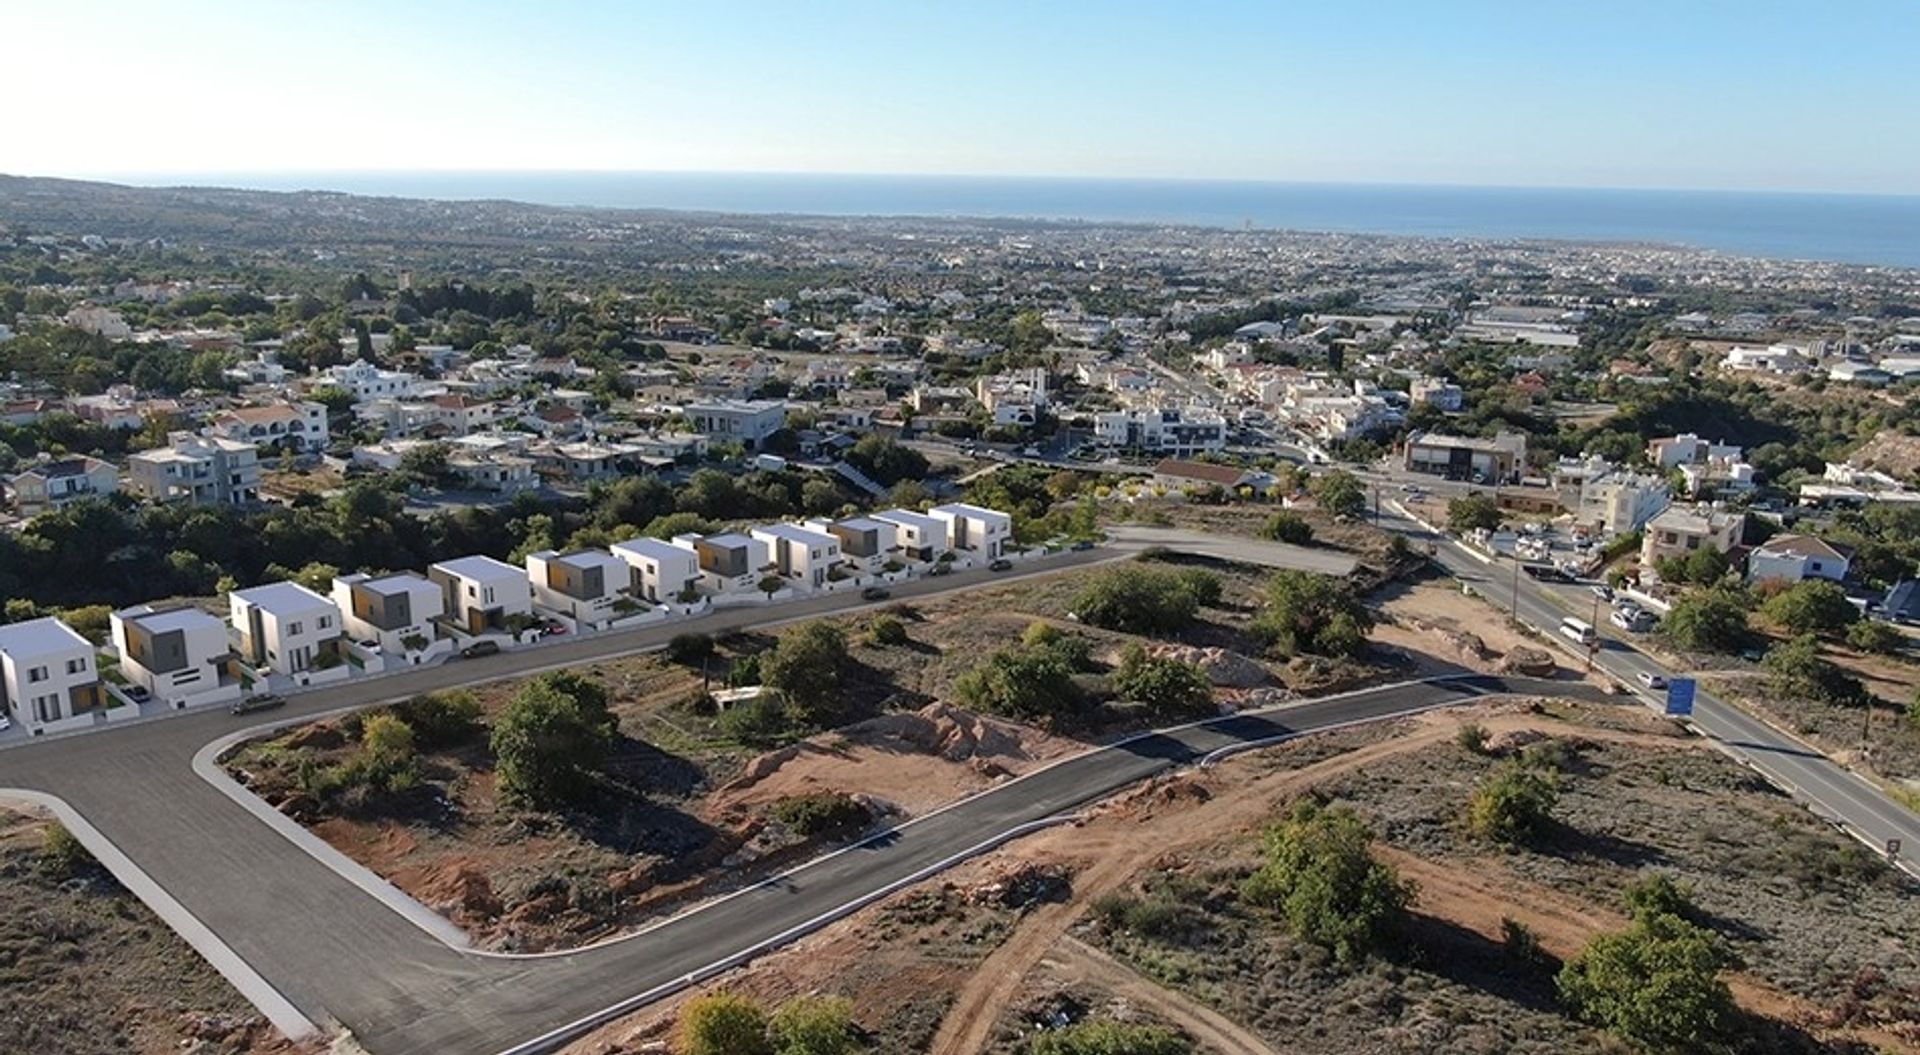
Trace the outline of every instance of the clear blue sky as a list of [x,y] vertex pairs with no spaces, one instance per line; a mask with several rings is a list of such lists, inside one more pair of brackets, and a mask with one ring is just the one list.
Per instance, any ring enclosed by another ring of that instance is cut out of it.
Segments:
[[361,0],[7,0],[0,8],[10,99],[0,129],[0,171],[44,176],[406,169],[778,171],[1156,177],[1520,185],[1736,188],[1920,193],[1920,3],[1913,0],[1608,0],[1190,0],[1162,3],[967,0],[871,2]]

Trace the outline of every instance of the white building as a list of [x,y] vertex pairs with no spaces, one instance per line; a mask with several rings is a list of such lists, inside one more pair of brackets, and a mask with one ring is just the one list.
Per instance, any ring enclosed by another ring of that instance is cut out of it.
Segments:
[[931,563],[952,549],[949,522],[944,519],[905,509],[893,509],[871,515],[873,519],[894,525],[896,532],[896,543],[904,558],[921,563]]
[[112,495],[118,488],[118,472],[112,464],[89,456],[77,456],[37,463],[7,480],[15,507],[21,515],[30,517],[81,500]]
[[1850,569],[1850,558],[1845,552],[1817,537],[1808,535],[1790,534],[1773,537],[1749,552],[1747,576],[1750,583],[1772,578],[1795,582],[1816,578],[1839,582],[1844,581]]
[[144,604],[112,613],[110,618],[112,642],[119,657],[119,669],[130,682],[145,687],[157,701],[175,708],[235,700],[241,695],[238,682],[225,676],[232,649],[226,625],[215,616],[194,607],[159,611]]
[[701,537],[694,534],[677,536],[672,540],[675,545],[682,546],[696,553],[702,589],[715,594],[738,593],[757,590],[761,578],[773,572],[769,544],[761,538],[733,533]]
[[210,420],[204,433],[232,440],[252,443],[261,448],[282,448],[296,452],[323,451],[330,441],[326,407],[320,403],[300,402],[235,408],[217,413]]
[[1647,446],[1647,457],[1656,468],[1667,470],[1689,464],[1700,463],[1715,459],[1738,461],[1743,455],[1743,449],[1736,445],[1704,441],[1697,434],[1688,433],[1651,440]]
[[1456,384],[1432,377],[1422,377],[1414,380],[1410,387],[1410,402],[1417,404],[1424,403],[1444,412],[1457,412],[1463,409],[1465,400],[1464,389]]
[[545,550],[526,555],[526,572],[535,605],[589,627],[601,627],[638,607],[628,594],[632,574],[628,565],[616,556],[602,550],[585,550],[563,555],[557,551]]
[[951,503],[930,508],[928,515],[945,522],[952,549],[988,560],[999,559],[1011,537],[1012,517],[1008,514],[964,503]]
[[716,402],[690,405],[685,408],[685,413],[695,430],[714,440],[739,443],[748,451],[757,450],[767,437],[785,427],[787,409],[784,402],[771,400],[746,401],[721,400]]
[[1225,449],[1227,423],[1218,412],[1202,408],[1186,408],[1152,407],[1099,413],[1095,417],[1095,437],[1097,442],[1110,447],[1166,454],[1181,457]]
[[387,655],[432,652],[439,637],[433,622],[445,613],[445,601],[441,587],[416,572],[403,572],[377,577],[357,573],[335,577],[331,589],[332,599],[341,613],[346,633],[357,642],[371,642]]
[[812,530],[832,535],[839,541],[840,553],[845,563],[864,573],[871,574],[883,571],[889,562],[898,560],[900,555],[897,539],[898,528],[895,524],[872,517],[858,516],[836,521],[817,519],[807,521],[804,526]]
[[613,555],[626,563],[630,571],[630,591],[635,598],[654,603],[666,603],[674,601],[687,591],[694,588],[700,577],[699,555],[694,549],[658,539],[643,537],[614,544],[610,549]]
[[1615,470],[1590,475],[1581,482],[1577,520],[1581,525],[1594,525],[1611,534],[1624,534],[1639,530],[1671,504],[1671,490],[1666,480],[1655,474],[1639,474]]
[[0,626],[0,708],[36,736],[45,731],[47,726],[90,713],[104,705],[105,697],[99,683],[92,643],[55,618],[47,617]]
[[294,582],[279,582],[231,592],[229,599],[230,621],[238,640],[238,651],[242,659],[253,667],[291,676],[336,666],[342,661],[337,648],[342,629],[339,609],[327,598]]
[[227,504],[242,505],[257,501],[260,476],[257,449],[253,443],[212,436],[199,436],[181,430],[169,434],[169,446],[130,454],[128,461],[128,490],[158,504],[178,502],[195,505]]
[[507,630],[510,616],[532,616],[532,596],[528,577],[523,569],[483,555],[476,555],[432,564],[427,577],[441,588],[446,615],[462,630],[473,635]]
[[766,544],[776,574],[812,588],[818,588],[824,585],[831,570],[841,562],[839,540],[834,535],[793,524],[772,524],[751,529],[750,536]]
[[407,372],[385,370],[365,361],[350,362],[329,367],[326,383],[343,389],[352,394],[356,404],[379,399],[400,399],[412,395],[418,382],[416,375]]
[[1812,358],[1806,348],[1785,344],[1775,344],[1763,349],[1737,346],[1727,352],[1722,364],[1727,371],[1768,373],[1778,375],[1790,375],[1803,373],[1810,369]]

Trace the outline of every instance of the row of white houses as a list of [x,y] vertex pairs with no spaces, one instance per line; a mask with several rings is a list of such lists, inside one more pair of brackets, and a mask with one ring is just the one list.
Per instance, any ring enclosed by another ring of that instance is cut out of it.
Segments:
[[[298,688],[438,661],[469,643],[490,637],[509,641],[543,633],[543,627],[585,630],[669,618],[728,604],[764,602],[892,580],[943,562],[969,566],[1000,560],[1011,538],[1011,517],[1001,512],[956,502],[921,512],[899,509],[842,519],[770,524],[739,533],[632,539],[602,550],[532,552],[522,568],[482,555],[434,563],[425,572],[337,575],[327,595],[288,580],[230,592],[227,620],[200,609],[133,606],[111,615],[111,643],[122,678],[168,708],[234,701],[246,693]],[[35,735],[138,713],[137,707],[109,707],[114,690],[102,685],[93,644],[54,617],[0,626],[0,713]]]

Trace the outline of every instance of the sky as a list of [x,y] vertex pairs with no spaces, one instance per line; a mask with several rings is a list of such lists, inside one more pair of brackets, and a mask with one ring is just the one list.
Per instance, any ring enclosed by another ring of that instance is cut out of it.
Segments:
[[1737,189],[1920,194],[1920,4],[1910,0],[1607,0],[1183,0],[1163,3],[964,0],[891,2],[359,0],[7,0],[0,8],[10,98],[0,121],[0,173],[94,178],[287,172],[430,170],[582,170],[1006,175],[1541,186]]

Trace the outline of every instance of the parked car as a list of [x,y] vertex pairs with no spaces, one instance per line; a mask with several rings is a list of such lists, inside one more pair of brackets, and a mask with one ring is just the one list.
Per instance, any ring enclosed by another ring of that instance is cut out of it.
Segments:
[[1591,592],[1597,597],[1604,601],[1612,601],[1614,598],[1614,592],[1612,588],[1604,584],[1595,584],[1590,587]]
[[273,709],[283,706],[286,701],[282,697],[271,694],[258,694],[247,697],[232,705],[230,709],[233,715],[245,715]]
[[1087,540],[1078,540],[1071,544],[1070,549],[1074,551],[1088,551],[1094,549],[1094,542]]
[[1648,689],[1653,690],[1666,689],[1668,682],[1663,676],[1649,672],[1641,672],[1637,676],[1641,684]]
[[127,698],[137,703],[147,701],[151,696],[151,691],[145,686],[134,684],[128,684],[122,691]]
[[861,597],[866,600],[873,601],[884,600],[890,597],[890,593],[887,589],[877,586],[871,586],[861,590]]
[[0,713],[0,731],[4,731],[11,728],[11,720],[5,713]]
[[1004,558],[993,560],[989,565],[989,569],[996,572],[1010,570],[1013,566],[1011,561]]
[[496,654],[500,652],[500,646],[497,641],[489,640],[480,640],[467,645],[460,649],[460,655],[464,658],[474,658]]
[[567,633],[567,628],[564,624],[554,623],[550,623],[541,628],[541,632],[543,636],[552,636],[563,635]]

